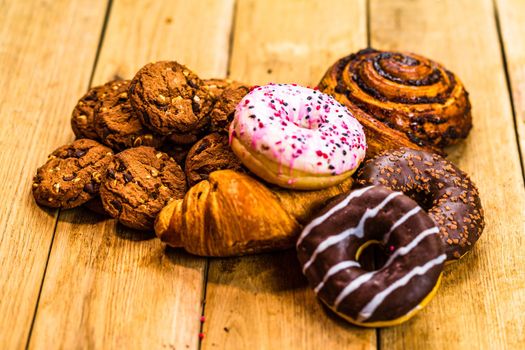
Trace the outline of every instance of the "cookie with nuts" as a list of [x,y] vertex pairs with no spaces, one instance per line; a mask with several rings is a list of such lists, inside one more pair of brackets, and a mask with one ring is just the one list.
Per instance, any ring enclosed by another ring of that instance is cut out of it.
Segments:
[[225,89],[236,83],[236,82],[230,79],[229,79],[210,78],[212,79],[204,79],[203,81],[204,87],[208,92],[213,101],[214,101],[222,94]]
[[108,92],[104,98],[100,100],[100,107],[96,111],[94,117],[94,129],[101,141],[106,145],[117,151],[121,151],[128,148],[140,146],[148,146],[157,147],[161,145],[163,141],[163,137],[152,132],[143,126],[138,116],[135,114],[128,97],[128,92],[130,81],[126,80],[111,82],[106,84]]
[[85,203],[83,206],[92,212],[99,215],[104,216],[108,216],[103,207],[102,202],[99,196],[98,196],[94,198]]
[[196,143],[190,150],[185,161],[185,171],[189,185],[192,186],[203,180],[208,179],[210,173],[218,170],[229,169],[237,171],[244,171],[241,161],[232,151],[228,143],[228,136],[217,133],[213,133],[205,137]]
[[139,70],[133,79],[129,89],[131,105],[140,117],[144,125],[158,134],[167,135],[174,133],[183,134],[189,132],[195,132],[204,128],[209,124],[208,114],[211,108],[212,100],[201,79],[189,69],[179,63],[170,61],[163,61],[148,64]]
[[192,146],[191,144],[187,145],[182,145],[174,143],[168,139],[160,148],[161,151],[166,153],[172,158],[184,169],[185,160],[188,153]]
[[174,133],[170,135],[166,138],[166,141],[172,143],[176,145],[187,146],[191,147],[192,145],[208,133],[209,132],[208,128],[203,130],[197,130],[194,132],[189,132],[180,134],[178,133]]
[[111,149],[95,141],[87,139],[78,139],[72,143],[58,148],[49,157],[46,163],[39,168],[33,180],[32,190],[34,198],[38,204],[49,207],[66,209],[82,205],[98,195],[102,176],[113,155]]
[[235,81],[231,81],[229,85],[224,88],[222,92],[217,98],[210,113],[211,131],[227,134],[228,132],[229,126],[234,116],[235,108],[245,95],[249,93],[250,89],[248,85]]
[[118,219],[121,224],[134,229],[143,230],[152,230],[155,218],[162,208],[171,200],[183,198],[186,190],[186,183],[184,174],[180,166],[166,154],[151,147],[142,146],[129,149],[115,155],[111,162],[108,166],[103,178],[103,182],[100,193],[104,208],[109,215]]
[[94,87],[89,89],[85,95],[80,98],[73,110],[71,118],[71,126],[77,139],[84,138],[98,140],[98,136],[94,127],[94,116],[97,109],[99,108],[101,99],[111,93],[110,85],[118,83],[118,80],[116,80],[104,85]]

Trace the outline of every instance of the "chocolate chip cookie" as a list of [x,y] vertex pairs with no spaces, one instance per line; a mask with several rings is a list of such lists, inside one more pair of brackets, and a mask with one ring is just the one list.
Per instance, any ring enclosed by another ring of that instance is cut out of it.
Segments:
[[189,185],[192,186],[201,181],[207,179],[210,173],[217,170],[228,169],[239,171],[244,171],[240,160],[232,151],[228,143],[228,136],[214,133],[205,137],[199,141],[190,149],[185,162],[185,172]]
[[201,130],[194,132],[189,132],[181,134],[177,133],[174,133],[168,136],[167,139],[168,140],[173,143],[177,145],[187,145],[191,146],[192,145],[200,139],[207,134],[207,129],[203,130]]
[[213,132],[228,133],[229,126],[233,118],[236,106],[250,90],[250,87],[245,84],[237,82],[232,82],[229,86],[225,88],[220,96],[216,100],[210,113],[211,125],[211,131]]
[[85,203],[83,206],[84,207],[88,209],[92,212],[102,216],[108,216],[102,204],[102,202],[99,196],[98,196],[94,198]]
[[202,129],[209,123],[207,116],[211,109],[212,101],[202,82],[197,75],[184,66],[176,62],[162,61],[148,64],[141,69],[132,80],[129,91],[132,106],[141,119],[144,125],[154,132],[164,135],[175,133],[181,134]]
[[135,148],[128,149],[116,155],[108,166],[103,178],[103,182],[100,193],[103,205],[107,213],[117,219],[125,226],[140,230],[152,230],[155,218],[159,211],[171,200],[183,198],[186,188],[186,183],[183,171],[177,163],[165,153],[158,151],[151,147],[140,146]]
[[[87,93],[79,100],[73,110],[71,118],[71,126],[77,139],[84,138],[98,140],[98,136],[94,128],[93,120],[96,109],[99,107],[101,98],[111,91],[107,84],[101,86],[97,86],[89,89]],[[116,81],[111,83],[118,83]]]
[[78,139],[72,143],[58,148],[49,157],[46,163],[38,169],[32,185],[33,195],[37,203],[41,205],[56,208],[71,208],[79,206],[98,195],[101,180],[106,168],[113,156],[112,150],[95,141],[87,139]]
[[124,80],[105,84],[110,86],[110,92],[100,102],[100,107],[95,111],[94,120],[94,128],[101,141],[106,145],[117,151],[121,151],[128,148],[135,147],[143,145],[156,147],[162,145],[163,137],[152,132],[143,126],[139,117],[135,114],[128,97],[128,92],[130,81]]
[[167,154],[172,158],[184,169],[185,164],[185,160],[189,151],[193,145],[192,144],[186,145],[175,144],[168,139],[160,148],[161,151]]
[[208,92],[212,100],[216,100],[223,92],[226,88],[230,87],[235,81],[228,79],[222,79],[214,78],[210,79],[203,79],[204,87]]

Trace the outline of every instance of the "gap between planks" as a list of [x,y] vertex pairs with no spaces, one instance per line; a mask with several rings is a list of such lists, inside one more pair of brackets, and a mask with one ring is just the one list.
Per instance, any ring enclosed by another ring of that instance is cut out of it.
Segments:
[[516,142],[519,156],[523,181],[525,182],[525,160],[524,155],[522,151],[522,145],[520,145],[520,138],[518,126],[519,121],[518,116],[515,97],[510,76],[511,73],[509,67],[505,46],[505,42],[503,36],[501,19],[500,14],[498,7],[497,0],[492,0],[494,12],[495,21],[497,30],[501,53],[502,60],[505,73],[506,84],[510,100],[512,114],[513,116],[514,126]]
[[[375,347],[376,333],[374,329],[357,329],[324,312],[302,275],[293,249],[283,252],[226,259],[211,259],[208,276],[204,331],[203,350],[218,347],[231,349],[300,348],[316,349],[323,346],[337,348],[347,347],[368,349]],[[366,46],[366,1],[284,1],[267,1],[239,0],[230,67],[231,78],[240,80],[250,84],[265,84],[269,82],[294,82],[307,85],[317,84],[327,67],[339,57]]]
[[[192,257],[179,251],[167,250],[155,239],[148,242],[132,242],[116,237],[115,229],[125,234],[127,230],[113,226],[114,222],[98,223],[88,220],[90,225],[80,226],[86,219],[81,211],[72,210],[61,214],[56,231],[40,303],[36,315],[35,327],[29,340],[31,346],[44,347],[52,333],[55,343],[67,347],[85,345],[104,344],[109,347],[116,344],[128,343],[134,347],[148,344],[152,346],[198,347],[198,332],[204,274],[198,273],[205,264],[205,260]],[[226,54],[228,28],[231,24],[230,11],[231,1],[218,2],[203,0],[188,3],[184,1],[162,3],[144,0],[136,3],[115,0],[110,11],[108,30],[99,44],[101,48],[91,80],[97,85],[115,76],[132,76],[143,64],[160,59],[174,59],[187,64],[204,78],[224,77],[226,73]],[[127,294],[136,290],[137,282],[161,283],[154,286],[143,285],[148,290],[137,294],[150,296],[146,299]],[[136,315],[150,321],[130,323],[125,314]],[[191,30],[190,24],[202,29],[188,36],[185,29]],[[124,291],[118,287],[125,276],[134,278],[125,281]],[[99,254],[109,254],[106,259],[110,262],[99,261]],[[122,339],[122,335],[131,334],[140,339]],[[65,306],[54,300],[58,296],[64,297]],[[61,266],[67,260],[78,267]],[[181,13],[188,13],[187,17],[170,18]],[[76,278],[84,283],[76,288]],[[65,281],[66,288],[56,288]],[[153,327],[167,322],[167,327]],[[104,301],[106,296],[116,300]],[[181,291],[175,296],[171,297],[175,291]],[[114,267],[117,271],[106,271]],[[147,10],[148,16],[142,15]]]
[[[32,319],[28,335],[26,342],[25,348],[28,349],[36,317],[36,315],[39,305],[43,286],[46,275],[49,262],[59,220],[60,220],[61,210],[59,207],[55,220],[51,241],[42,277]],[[87,88],[88,90],[92,85],[92,83],[96,67],[102,46],[102,44],[110,14],[113,0],[108,0],[105,13],[100,35],[90,76]]]
[[[226,73],[226,78],[230,78],[231,64],[231,60],[233,48],[235,37],[235,29],[237,16],[238,0],[233,0],[233,10],[228,43],[228,57]],[[205,322],[205,313],[207,292],[208,280],[210,264],[210,258],[206,258],[205,270],[203,284],[203,291],[201,312],[201,316]],[[205,336],[204,331],[204,322],[201,321],[200,327],[199,331],[200,331],[199,337],[198,350],[201,350],[203,342]],[[201,339],[200,334],[204,335]]]
[[463,347],[488,348],[509,348],[525,341],[523,322],[518,311],[525,300],[525,275],[519,268],[523,260],[520,252],[525,248],[523,236],[523,209],[524,201],[523,182],[512,114],[495,22],[492,0],[481,1],[475,6],[468,0],[434,2],[430,4],[422,0],[394,0],[387,2],[372,0],[372,44],[384,49],[415,51],[443,63],[460,77],[471,94],[473,109],[474,127],[466,140],[450,149],[450,159],[470,174],[478,186],[486,213],[486,229],[470,254],[445,270],[444,280],[439,292],[429,305],[414,319],[402,325],[381,330],[382,345],[386,348],[459,348]]
[[[233,43],[234,38],[231,38],[233,39],[229,42],[232,43]],[[91,79],[93,79],[93,74],[94,70],[92,73],[92,75]],[[507,74],[507,83],[508,81],[508,72]],[[500,44],[503,45],[501,42],[501,41],[500,39]],[[96,64],[97,63],[94,63],[94,68]],[[56,229],[56,224],[55,226],[55,231]],[[515,118],[516,118],[515,114],[514,117]],[[51,247],[50,245],[50,249],[51,251]],[[49,258],[48,256],[48,260],[49,262]],[[230,62],[228,65],[231,64]],[[228,56],[231,57],[231,55]],[[522,166],[524,165],[522,164],[521,164]],[[98,57],[98,54],[97,55]],[[58,223],[58,220],[57,221]]]
[[[106,3],[70,2],[57,0],[36,5],[24,1],[0,2],[0,47],[0,77],[4,90],[0,98],[0,137],[2,145],[7,151],[1,152],[0,189],[4,203],[0,210],[1,233],[0,244],[0,260],[2,267],[0,278],[0,308],[3,316],[0,320],[0,329],[10,330],[0,333],[1,348],[24,348],[31,325],[56,222],[57,210],[39,208],[31,196],[31,180],[35,170],[51,149],[70,138],[71,132],[68,128],[60,128],[61,117],[71,112],[62,102],[83,93],[89,79],[90,69],[95,54]],[[78,13],[82,13],[81,20],[77,20]]]

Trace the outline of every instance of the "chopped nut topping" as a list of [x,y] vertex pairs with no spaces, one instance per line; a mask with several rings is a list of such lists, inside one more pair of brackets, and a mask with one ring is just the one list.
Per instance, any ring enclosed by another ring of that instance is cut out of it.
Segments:
[[87,116],[85,115],[80,115],[77,117],[77,121],[81,122],[82,123],[86,123],[87,121]]
[[95,181],[100,183],[101,181],[101,174],[98,172],[93,172],[92,177]]

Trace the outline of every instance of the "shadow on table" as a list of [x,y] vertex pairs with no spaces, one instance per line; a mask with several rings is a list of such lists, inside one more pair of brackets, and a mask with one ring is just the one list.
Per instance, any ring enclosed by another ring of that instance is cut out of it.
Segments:
[[296,256],[295,250],[287,250],[285,251],[231,258],[214,258],[210,259],[210,266],[208,274],[208,283],[226,284],[255,292],[263,290],[267,292],[275,293],[302,288],[306,288],[308,285],[306,278],[302,275],[300,266]]

